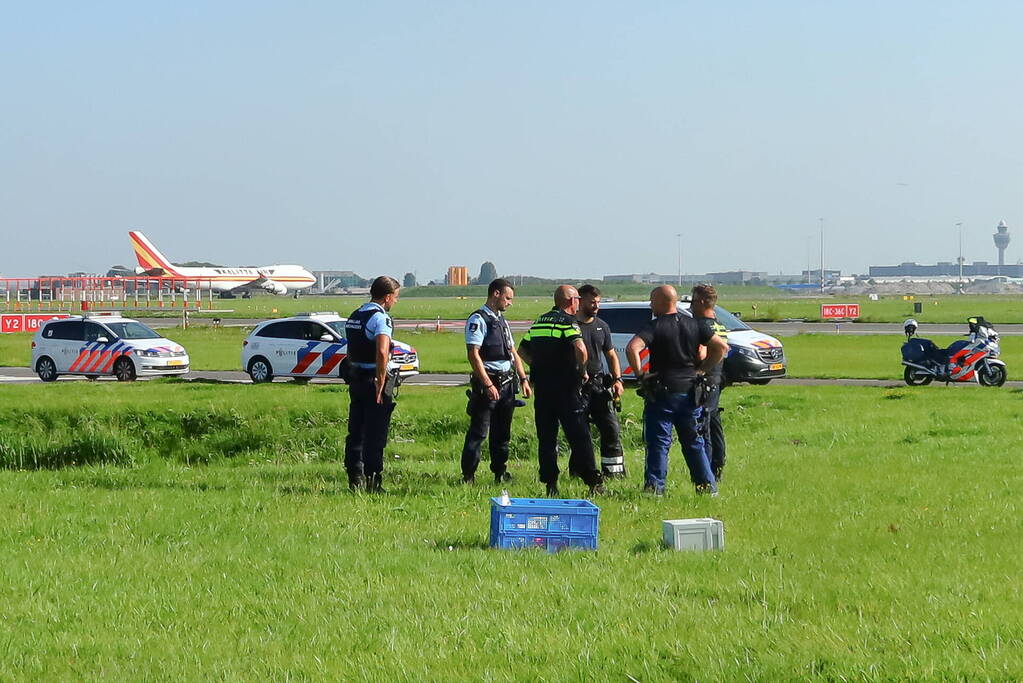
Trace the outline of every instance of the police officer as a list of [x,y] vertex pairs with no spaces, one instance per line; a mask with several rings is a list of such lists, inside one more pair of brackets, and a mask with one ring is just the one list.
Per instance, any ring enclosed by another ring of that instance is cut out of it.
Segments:
[[579,310],[576,316],[587,352],[587,373],[590,379],[584,387],[583,395],[588,421],[596,426],[600,435],[601,469],[604,477],[624,477],[626,473],[620,437],[620,427],[615,408],[615,401],[620,398],[624,390],[619,360],[612,343],[611,331],[607,323],[597,316],[601,299],[601,291],[592,284],[586,284],[579,288],[580,302]]
[[511,476],[507,471],[512,420],[518,386],[527,398],[531,395],[531,389],[515,346],[509,326],[502,314],[513,304],[514,288],[508,280],[499,278],[490,282],[486,303],[466,320],[465,337],[468,360],[472,371],[468,410],[470,421],[461,456],[462,475],[464,483],[473,483],[479,462],[482,443],[489,436],[490,466],[497,484],[511,481]]
[[574,286],[562,285],[555,292],[553,309],[539,316],[520,342],[519,353],[530,366],[533,385],[535,418],[538,444],[539,478],[545,484],[548,496],[557,497],[559,471],[557,462],[558,450],[557,437],[559,422],[570,446],[569,470],[580,476],[590,488],[590,494],[603,493],[601,472],[595,466],[593,448],[585,416],[581,390],[588,378],[586,373],[587,353],[578,325],[574,317],[578,310],[580,298]]
[[[652,291],[650,299],[654,318],[631,339],[626,349],[628,359],[643,386],[645,403],[644,414],[644,439],[646,443],[646,461],[644,490],[659,495],[663,494],[667,475],[668,454],[671,444],[673,426],[677,432],[692,480],[698,493],[717,493],[717,487],[698,427],[701,414],[698,374],[704,374],[722,360],[727,349],[725,342],[691,317],[680,314],[677,310],[678,294],[672,285],[662,285]],[[650,371],[643,374],[640,352],[649,347]],[[705,360],[699,361],[701,344],[707,347]]]
[[393,324],[388,312],[398,300],[400,286],[396,280],[387,276],[379,276],[373,282],[370,289],[371,301],[352,313],[345,324],[351,375],[349,379],[350,407],[345,452],[345,465],[351,489],[383,493],[382,484],[383,455],[391,418],[395,405],[393,392],[396,387],[397,374],[388,374],[388,367],[392,346]]
[[[708,395],[704,403],[701,424],[701,430],[713,474],[716,480],[720,483],[726,458],[726,446],[721,418],[720,397],[724,387],[723,378],[723,362],[720,362],[707,372],[707,387]],[[727,328],[717,320],[715,309],[718,296],[715,288],[707,283],[693,286],[690,309],[694,318],[706,326],[714,333],[727,342]]]

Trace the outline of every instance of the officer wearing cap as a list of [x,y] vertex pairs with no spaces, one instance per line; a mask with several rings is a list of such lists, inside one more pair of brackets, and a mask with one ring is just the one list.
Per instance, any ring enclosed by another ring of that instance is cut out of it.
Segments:
[[[723,360],[707,371],[707,387],[708,395],[704,403],[701,421],[701,431],[714,477],[719,483],[722,477],[726,459],[726,443],[721,418],[720,397],[724,387],[723,380]],[[690,310],[694,318],[727,343],[727,328],[718,321],[715,311],[718,296],[715,288],[708,284],[699,284],[692,288]]]
[[387,373],[392,349],[393,324],[388,312],[398,300],[400,285],[395,279],[387,276],[379,276],[373,281],[370,291],[371,301],[353,312],[346,321],[345,326],[351,372],[349,379],[350,408],[345,449],[345,465],[351,489],[383,493],[382,484],[383,455],[387,440],[391,416],[395,407],[394,394],[398,377],[396,373]]
[[[626,349],[628,359],[643,387],[645,403],[644,414],[644,438],[646,445],[646,461],[644,490],[658,495],[663,494],[667,476],[668,454],[672,441],[672,429],[676,429],[691,477],[698,493],[717,494],[717,485],[697,426],[702,413],[699,375],[704,374],[722,360],[727,350],[727,343],[693,318],[679,313],[677,309],[678,295],[673,286],[663,285],[652,291],[650,299],[654,318],[633,337]],[[640,352],[649,347],[649,372],[643,373]],[[705,360],[700,360],[700,345],[707,347]]]
[[467,319],[465,330],[467,356],[472,372],[470,384],[468,412],[470,421],[461,456],[462,475],[464,483],[473,483],[479,463],[482,445],[489,435],[490,467],[498,484],[510,481],[511,476],[507,471],[512,420],[518,386],[527,398],[531,395],[531,389],[515,346],[509,326],[503,314],[513,304],[514,288],[508,280],[499,277],[489,284],[487,302]]
[[601,298],[601,291],[592,284],[586,284],[579,288],[580,306],[576,316],[587,352],[587,372],[589,380],[584,387],[583,394],[588,421],[597,427],[600,437],[601,469],[604,477],[624,477],[626,473],[620,435],[620,427],[614,402],[620,398],[624,390],[619,360],[612,343],[610,326],[598,316]]
[[593,447],[585,416],[581,390],[588,377],[586,373],[587,353],[575,315],[578,311],[580,296],[574,287],[562,284],[555,292],[553,309],[539,316],[520,342],[519,353],[530,366],[533,386],[535,419],[538,442],[539,479],[545,484],[548,496],[557,497],[559,470],[557,462],[558,451],[557,436],[559,423],[570,446],[569,470],[580,476],[589,487],[591,494],[603,492],[601,472],[595,466]]

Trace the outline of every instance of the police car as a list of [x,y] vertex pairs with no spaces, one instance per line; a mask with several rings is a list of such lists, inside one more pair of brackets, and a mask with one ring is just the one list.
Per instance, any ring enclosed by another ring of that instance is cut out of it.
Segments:
[[[345,319],[334,312],[301,313],[296,316],[265,321],[257,325],[244,341],[241,357],[242,366],[254,383],[270,382],[275,376],[290,377],[305,381],[315,377],[336,377],[343,376],[348,354],[345,332]],[[393,339],[389,369],[405,377],[419,373],[419,360],[415,349],[407,344]]]
[[120,381],[131,381],[141,376],[161,376],[186,374],[189,370],[189,358],[184,348],[137,321],[117,315],[98,315],[77,316],[44,322],[33,338],[31,367],[44,382],[55,381],[59,375],[83,375],[92,379],[111,374]]
[[[786,373],[786,360],[781,342],[775,338],[754,330],[720,306],[715,306],[715,312],[718,323],[726,327],[729,352],[724,361],[724,376],[727,383],[746,382],[754,384],[766,384],[772,379],[784,377]],[[625,349],[630,340],[652,317],[649,302],[602,302],[597,315],[607,323],[612,333],[612,342],[623,364],[627,363]],[[684,314],[690,315],[689,297],[683,297],[677,309]],[[634,374],[631,367],[625,367],[623,377],[632,378]],[[640,357],[646,362],[650,351],[645,348]]]

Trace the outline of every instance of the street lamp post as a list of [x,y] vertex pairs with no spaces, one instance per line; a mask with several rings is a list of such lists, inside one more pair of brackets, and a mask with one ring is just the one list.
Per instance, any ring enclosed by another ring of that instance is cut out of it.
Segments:
[[825,279],[824,248],[824,217],[819,218],[820,236],[820,289],[822,295],[824,293]]
[[958,229],[959,237],[959,255],[958,259],[959,275],[958,289],[961,295],[963,292],[963,241],[962,222],[957,222],[956,225]]
[[682,285],[682,233],[676,233],[677,240],[678,244],[678,262],[677,266],[678,272],[678,285],[681,289]]

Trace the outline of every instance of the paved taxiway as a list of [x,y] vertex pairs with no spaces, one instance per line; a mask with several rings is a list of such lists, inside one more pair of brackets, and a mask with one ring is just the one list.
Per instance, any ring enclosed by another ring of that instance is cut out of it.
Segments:
[[[770,386],[858,386],[891,387],[905,386],[900,380],[784,378],[773,380]],[[469,374],[452,374],[424,373],[406,380],[406,384],[412,386],[457,386],[468,385]],[[182,378],[191,381],[247,384],[251,382],[247,374],[241,371],[192,371]],[[0,383],[41,383],[36,374],[27,368],[19,367],[0,367]],[[317,378],[310,381],[315,384],[336,384],[342,381],[337,378]],[[1023,381],[1008,381],[1004,387],[1023,389]],[[73,377],[65,376],[57,381],[88,381],[83,377],[77,376]],[[111,377],[105,377],[96,381],[117,381]],[[280,382],[292,381],[289,377],[274,380]],[[941,386],[939,383],[931,386]]]

